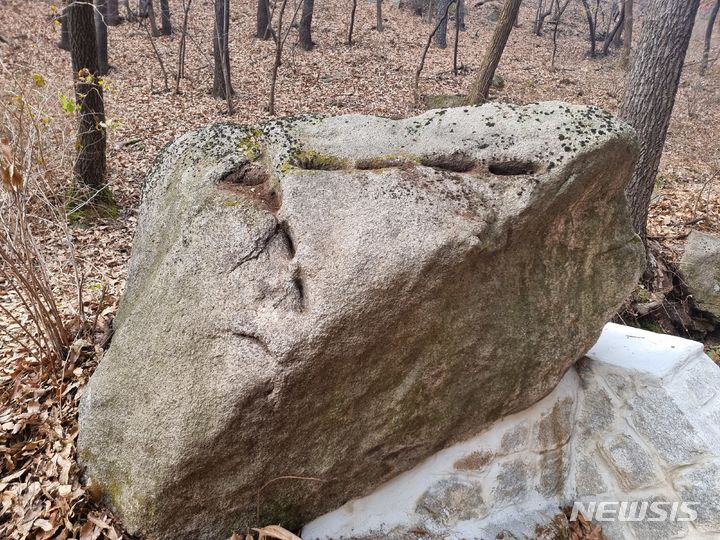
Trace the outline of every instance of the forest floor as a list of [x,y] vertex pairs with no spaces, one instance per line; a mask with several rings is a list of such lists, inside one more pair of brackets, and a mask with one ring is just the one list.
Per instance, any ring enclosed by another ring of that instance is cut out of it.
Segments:
[[[60,308],[71,311],[73,298],[81,291],[85,310],[96,319],[95,334],[108,332],[124,282],[143,178],[161,148],[183,133],[211,122],[253,123],[265,120],[275,43],[254,39],[255,11],[254,3],[232,2],[230,48],[235,114],[226,114],[226,102],[212,98],[212,1],[195,0],[190,15],[185,77],[178,95],[164,89],[163,77],[152,43],[168,71],[169,87],[173,89],[180,35],[150,39],[144,27],[126,22],[109,30],[110,73],[106,78],[106,110],[110,125],[108,151],[109,183],[120,209],[118,217],[70,227],[66,237],[40,219],[34,229],[56,290],[65,299]],[[75,455],[77,397],[103,352],[99,344],[78,342],[57,388],[18,368],[26,352],[9,337],[0,334],[0,452],[0,538],[118,538],[123,530],[97,501],[92,488],[82,485]],[[316,48],[308,53],[297,47],[297,30],[290,32],[279,73],[276,108],[279,116],[306,112],[371,114],[394,117],[418,114],[423,108],[413,103],[413,77],[432,26],[425,19],[390,4],[384,5],[384,32],[376,32],[374,3],[363,1],[358,6],[353,45],[346,44],[350,6],[344,0],[316,0],[313,29]],[[660,242],[668,259],[677,261],[691,229],[720,233],[720,63],[715,63],[704,78],[698,75],[705,21],[700,18],[688,53],[650,211],[649,235]],[[554,100],[600,106],[616,114],[623,97],[625,75],[618,54],[588,59],[587,29],[578,3],[571,3],[558,32],[555,65],[551,67],[552,31],[538,37],[532,33],[535,5],[530,2],[521,9],[520,27],[514,29],[497,73],[505,83],[492,89],[491,100],[518,103]],[[50,201],[60,201],[71,180],[69,161],[72,157],[74,118],[61,110],[62,96],[72,96],[70,54],[55,47],[60,34],[51,1],[0,0],[0,91],[3,101],[19,93],[43,113],[56,138],[47,160],[54,160]],[[462,68],[457,76],[453,74],[453,31],[449,30],[448,49],[430,48],[420,83],[421,93],[431,95],[465,93],[478,68],[493,27],[486,10],[468,3],[467,30],[460,33],[459,60]],[[0,304],[17,313],[17,304],[0,278]],[[180,2],[171,2],[174,29],[181,26]],[[79,285],[70,263],[73,255],[84,276]],[[17,326],[0,315],[0,325]]]

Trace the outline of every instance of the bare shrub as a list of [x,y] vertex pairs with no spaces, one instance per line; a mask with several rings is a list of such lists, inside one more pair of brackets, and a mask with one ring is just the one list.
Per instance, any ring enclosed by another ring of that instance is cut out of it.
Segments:
[[[66,218],[65,197],[71,176],[73,154],[73,120],[63,111],[72,106],[62,105],[69,99],[48,91],[43,76],[27,73],[16,76],[0,65],[8,83],[0,92],[0,181],[0,300],[0,317],[11,324],[0,325],[0,331],[25,353],[18,360],[18,370],[39,368],[41,378],[62,378],[63,366],[73,343],[87,332],[87,319],[83,305],[82,271],[78,263]],[[44,239],[52,238],[52,260],[49,265],[46,257],[50,248],[44,249],[38,239],[38,231]]]

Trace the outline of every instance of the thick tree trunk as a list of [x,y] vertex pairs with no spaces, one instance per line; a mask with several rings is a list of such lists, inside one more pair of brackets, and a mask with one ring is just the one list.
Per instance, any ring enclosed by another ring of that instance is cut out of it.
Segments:
[[701,75],[705,75],[709,61],[709,55],[711,46],[713,30],[720,6],[720,0],[716,0],[715,4],[711,10],[705,34],[704,47],[700,70]]
[[161,35],[172,35],[172,26],[171,21],[169,4],[169,0],[160,0],[161,16]]
[[302,49],[306,50],[310,50],[314,47],[314,43],[312,40],[311,30],[314,7],[314,0],[303,0],[303,3],[299,31],[299,44]]
[[98,74],[105,75],[109,72],[108,55],[108,36],[106,20],[107,12],[107,7],[106,0],[95,0],[94,20],[95,26],[97,44],[98,62]]
[[146,10],[146,14],[145,16],[149,19],[151,28],[152,36],[157,37],[161,34],[157,26],[156,21],[153,2],[152,0],[146,0],[145,8]]
[[521,4],[521,0],[506,0],[504,4],[497,23],[490,43],[480,68],[479,74],[471,86],[467,100],[468,104],[480,104],[487,100],[491,84],[496,70],[511,32]]
[[624,0],[617,0],[618,4],[616,4],[617,8],[621,11],[622,15],[622,21],[619,29],[614,35],[612,44],[615,48],[619,49],[622,44],[622,36],[624,27],[625,4]]
[[438,48],[443,49],[447,47],[447,29],[449,16],[445,16],[448,11],[448,6],[455,0],[441,0],[437,2],[437,19],[438,23],[437,30],[435,34],[435,43]]
[[597,20],[593,15],[590,7],[587,0],[582,0],[582,2],[585,12],[588,25],[590,45],[589,57],[594,58],[596,55],[596,26]]
[[[262,40],[266,40],[271,37],[270,26],[270,9],[268,0],[258,0],[257,7],[256,33],[256,37]],[[302,22],[301,24],[301,37],[302,35]],[[303,17],[305,13],[303,10]]]
[[645,17],[636,51],[636,56],[628,79],[620,117],[636,129],[640,144],[640,157],[626,192],[635,229],[642,238],[646,239],[646,223],[650,201],[687,49],[700,0],[653,0]]
[[74,175],[77,181],[98,190],[105,188],[106,164],[106,135],[104,125],[105,119],[102,87],[97,84],[98,66],[98,58],[93,5],[89,3],[72,2],[68,7],[72,65],[75,88],[76,100],[79,105],[78,115],[79,119],[78,132],[78,155],[74,168]]
[[61,49],[65,50],[70,51],[69,25],[68,20],[68,6],[64,3],[60,16],[61,29],[60,32],[60,39],[57,46]]
[[214,73],[212,96],[225,99],[234,93],[231,85],[230,76],[229,33],[229,0],[214,0],[215,23],[213,37]]
[[633,31],[633,0],[625,0],[624,5],[624,11],[623,46],[621,60],[621,65],[626,68],[629,67],[632,47]]
[[106,24],[110,26],[115,26],[119,25],[121,21],[119,13],[119,4],[118,0],[107,0]]

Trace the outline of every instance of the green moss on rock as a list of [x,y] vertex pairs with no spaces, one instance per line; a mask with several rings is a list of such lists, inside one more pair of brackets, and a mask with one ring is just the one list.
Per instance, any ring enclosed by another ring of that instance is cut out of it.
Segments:
[[247,135],[241,138],[238,144],[240,149],[249,161],[256,161],[261,158],[264,150],[262,142],[264,135],[261,129],[255,128],[248,128],[248,132]]
[[91,188],[87,187],[72,186],[66,193],[67,201],[65,207],[68,222],[72,225],[85,225],[92,221],[99,219],[116,219],[119,215],[120,210],[109,187],[105,186],[96,192]]
[[365,170],[380,169],[394,167],[398,167],[402,165],[413,164],[419,164],[420,160],[419,157],[409,153],[402,152],[400,153],[383,154],[369,158],[360,159],[355,162],[355,168]]
[[349,169],[351,165],[349,160],[332,155],[305,149],[301,150],[292,151],[289,162],[293,166],[301,169],[310,170],[336,170]]

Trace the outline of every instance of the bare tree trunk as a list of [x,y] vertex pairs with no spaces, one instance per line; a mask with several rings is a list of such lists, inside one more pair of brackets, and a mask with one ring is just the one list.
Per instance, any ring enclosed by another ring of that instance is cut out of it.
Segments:
[[553,72],[555,68],[555,61],[557,50],[557,37],[560,24],[561,18],[569,4],[571,0],[566,0],[562,7],[560,4],[560,0],[552,0],[556,7],[555,12],[553,19],[554,28],[553,29],[553,46],[551,58],[551,63],[550,68]]
[[[597,19],[593,15],[587,0],[581,0],[584,8],[588,24],[590,44],[590,48],[589,55],[593,59],[596,55],[596,27]],[[597,9],[596,12],[597,15]]]
[[615,48],[619,50],[621,47],[623,43],[624,20],[624,12],[623,14],[623,23],[620,27],[619,29],[614,36],[612,44]]
[[154,37],[157,37],[161,34],[157,27],[154,10],[153,0],[146,0],[145,9],[146,7],[146,14],[145,16],[149,19],[153,38]]
[[376,29],[379,33],[383,31],[383,25],[382,4],[382,0],[376,0]]
[[539,0],[538,7],[536,11],[536,15],[534,27],[534,31],[535,35],[540,36],[542,35],[542,28],[544,24],[545,18],[551,14],[554,0],[551,0],[550,6],[546,11],[544,8],[544,4],[545,0]]
[[105,118],[102,87],[97,83],[98,67],[98,58],[94,19],[94,9],[92,3],[71,2],[67,8],[73,73],[76,100],[79,105],[78,114],[78,156],[74,166],[75,180],[98,191],[105,189],[106,165],[106,145]]
[[266,40],[271,37],[270,26],[270,8],[268,0],[258,0],[257,5],[256,30],[256,37],[262,40]]
[[[605,32],[600,35],[603,42],[611,30],[612,23],[615,17],[612,11],[612,4],[611,7],[611,11],[610,15],[606,17],[606,25]],[[596,38],[598,37],[597,28],[597,24],[598,18],[597,16],[599,9],[596,9],[595,15],[596,25]],[[599,3],[595,6],[599,8]]]
[[621,58],[621,65],[626,68],[629,67],[632,47],[633,31],[633,0],[624,0],[624,25],[623,32],[624,36],[623,41],[623,46]]
[[[169,92],[168,77],[167,72],[165,68],[162,56],[157,48],[156,44],[151,31],[148,27],[148,22],[141,18],[139,20],[141,25],[146,32],[151,46],[156,57],[158,61],[161,72],[163,76],[164,87],[164,91]],[[151,77],[151,90],[153,80]]]
[[169,0],[160,0],[161,16],[161,35],[172,35],[172,27],[170,13],[169,4]]
[[107,0],[106,24],[110,26],[116,26],[120,24],[119,5],[118,0]]
[[440,0],[437,4],[437,20],[439,25],[435,33],[435,43],[438,48],[443,49],[447,48],[447,24],[449,16],[444,15],[448,13],[449,7],[455,0]]
[[97,43],[98,63],[98,74],[105,75],[109,72],[108,55],[108,43],[107,26],[105,20],[107,12],[106,0],[95,0],[94,19]]
[[434,37],[443,23],[446,24],[449,13],[449,9],[453,2],[457,2],[459,0],[451,0],[447,4],[444,12],[429,36],[425,45],[421,59],[415,73],[413,89],[414,102],[416,106],[418,105],[420,96],[419,89],[419,81],[421,73],[423,69],[427,54]]
[[703,54],[701,62],[700,73],[702,76],[706,73],[709,61],[709,55],[711,46],[713,30],[720,6],[720,0],[716,0],[715,4],[711,10],[705,34]]
[[354,27],[356,10],[357,6],[357,0],[352,0],[352,7],[349,28],[347,44],[352,46],[352,39]]
[[466,9],[465,0],[458,0],[456,10],[456,17],[458,17],[460,31],[466,31],[465,21]]
[[124,4],[126,12],[126,18],[128,22],[133,22],[137,19],[135,14],[132,10],[130,6],[129,0],[124,0]]
[[456,77],[459,72],[458,58],[459,42],[460,30],[462,22],[460,16],[460,5],[459,0],[456,0],[456,6],[455,29],[453,56],[453,73]]
[[176,95],[180,93],[180,81],[184,76],[185,57],[186,49],[187,33],[189,14],[192,2],[192,0],[182,0],[183,4],[183,18],[182,31],[179,48],[178,59],[178,66],[176,79],[175,92]]
[[214,78],[212,94],[215,97],[226,99],[234,93],[230,80],[229,31],[229,0],[214,0],[215,22],[213,40],[214,68]]
[[284,41],[282,33],[282,25],[284,13],[287,5],[287,0],[282,0],[279,12],[277,26],[277,35],[275,57],[271,73],[271,84],[268,108],[269,115],[275,115],[275,101],[276,93],[277,73],[281,62],[282,52]]
[[299,43],[301,48],[305,50],[310,50],[314,47],[314,43],[312,40],[312,34],[311,30],[314,7],[314,0],[303,0],[299,31]]
[[603,56],[607,56],[609,52],[610,45],[614,43],[615,39],[618,34],[624,23],[624,6],[622,6],[619,13],[614,25],[610,31],[606,34],[603,46],[602,52]]
[[64,1],[63,8],[60,15],[61,30],[60,31],[60,39],[57,46],[61,49],[68,51],[70,51],[70,44],[68,14],[68,6]]
[[520,7],[521,0],[506,0],[504,4],[497,23],[490,43],[480,68],[479,74],[471,86],[469,92],[467,100],[467,104],[480,104],[487,100],[491,83],[512,29]]
[[612,44],[615,48],[619,49],[621,46],[623,41],[622,36],[624,28],[625,4],[624,0],[616,0],[617,4],[615,4],[622,13],[622,23],[618,31],[614,35]]
[[229,29],[230,7],[230,0],[223,0],[226,25],[224,30],[225,36],[224,50],[227,54],[221,54],[223,76],[225,96],[228,109],[227,113],[231,116],[234,112],[234,109],[232,101],[232,97],[234,93],[233,89],[231,88],[230,73],[229,46]]
[[620,117],[637,130],[640,146],[640,156],[631,180],[626,189],[626,193],[635,229],[642,238],[646,240],[646,225],[649,205],[672,111],[684,61],[700,0],[653,0],[646,15],[641,31],[634,61],[626,86]]

